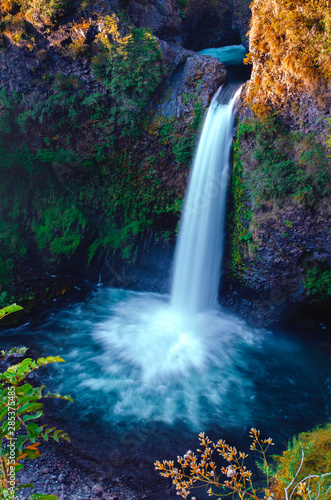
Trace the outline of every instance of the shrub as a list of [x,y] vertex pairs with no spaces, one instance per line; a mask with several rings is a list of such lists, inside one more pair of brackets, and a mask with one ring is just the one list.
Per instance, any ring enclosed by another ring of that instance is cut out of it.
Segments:
[[[251,449],[260,454],[262,459],[262,467],[266,474],[266,483],[264,489],[255,488],[252,479],[252,473],[244,464],[248,455],[229,445],[223,440],[214,443],[201,432],[199,436],[200,449],[196,450],[200,453],[200,461],[195,453],[189,451],[182,457],[177,457],[178,466],[175,466],[173,461],[155,462],[155,467],[163,477],[171,477],[179,496],[186,499],[193,488],[204,487],[209,496],[216,496],[220,499],[224,497],[240,498],[240,500],[249,499],[257,500],[261,498],[270,499],[270,468],[267,461],[266,452],[273,443],[271,438],[261,439],[259,431],[252,427],[250,434],[252,441]],[[214,451],[218,453],[224,464],[219,471],[213,456]]]
[[72,1],[70,0],[18,0],[19,5],[24,12],[28,20],[34,24],[41,25],[46,25],[50,24],[55,21],[57,17],[65,13],[71,7]]
[[[252,428],[249,435],[252,439],[251,450],[260,454],[260,461],[255,464],[265,475],[265,487],[255,487],[252,480],[253,474],[244,464],[248,455],[227,444],[224,440],[219,440],[216,444],[209,440],[202,432],[199,436],[200,446],[200,458],[190,450],[182,457],[177,457],[178,466],[172,461],[155,462],[155,467],[162,476],[171,478],[179,496],[186,499],[193,488],[204,487],[209,496],[216,496],[219,500],[228,497],[243,500],[286,500],[316,500],[320,498],[324,500],[330,500],[331,484],[331,423],[323,428],[318,428],[310,432],[300,434],[298,438],[294,438],[281,458],[277,455],[278,465],[275,473],[268,462],[266,452],[273,443],[271,438],[262,439],[258,430]],[[224,465],[218,466],[213,456],[214,451],[218,453]]]
[[320,498],[327,500],[331,497],[331,424],[328,424],[324,427],[318,427],[308,432],[301,433],[298,437],[294,437],[289,443],[287,450],[283,452],[282,456],[276,457],[278,463],[274,477],[275,482],[272,488],[276,500],[281,500],[284,496],[284,489],[286,493],[286,498],[300,499],[300,500]]
[[325,263],[320,263],[319,265],[315,266],[307,271],[304,282],[304,285],[308,295],[314,295],[320,298],[326,298],[327,296],[331,296],[331,271],[330,267]]
[[92,66],[97,77],[108,90],[110,95],[114,102],[111,110],[111,116],[118,126],[131,130],[136,126],[141,117],[141,112],[146,106],[152,94],[161,82],[163,73],[162,54],[158,40],[145,28],[136,28],[131,25],[126,25],[127,35],[122,35],[124,28],[120,30],[117,16],[106,16],[106,34],[99,35],[95,42],[98,52],[92,59]]
[[[55,357],[48,356],[35,361],[30,358],[26,358],[17,364],[10,366],[0,376],[0,499],[7,500],[15,500],[18,490],[24,487],[34,488],[32,483],[18,486],[15,474],[23,469],[22,461],[26,459],[35,459],[41,456],[38,448],[40,444],[37,440],[42,439],[47,441],[51,438],[58,442],[62,439],[70,441],[66,433],[53,427],[49,428],[45,425],[38,425],[35,421],[44,415],[42,399],[47,398],[53,398],[73,401],[71,397],[45,392],[45,386],[39,387],[34,387],[25,379],[34,371],[45,365],[56,362],[64,362],[59,356]],[[13,348],[8,351],[0,350],[0,362],[10,357],[18,357],[26,354],[27,348]],[[0,310],[0,319],[11,313],[22,309],[22,307],[13,304]],[[55,495],[43,495],[36,493],[30,496],[30,500],[57,500]]]

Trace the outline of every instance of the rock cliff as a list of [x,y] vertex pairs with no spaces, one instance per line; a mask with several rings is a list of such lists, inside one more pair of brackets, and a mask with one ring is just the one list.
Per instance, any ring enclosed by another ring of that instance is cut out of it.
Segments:
[[[330,35],[330,13],[328,2],[289,2],[256,0],[252,5],[252,19],[250,33],[250,53],[247,59],[253,63],[252,78],[246,85],[243,95],[236,141],[232,187],[231,240],[227,263],[227,297],[234,307],[249,315],[253,323],[265,324],[290,314],[296,326],[309,326],[312,318],[318,323],[327,312],[331,293],[331,237],[329,229],[330,208],[330,151],[328,144],[330,129],[330,72],[331,54],[328,42]],[[308,315],[321,305],[320,314]],[[245,306],[240,298],[251,298]]]
[[[122,265],[130,265],[141,257],[141,248],[153,246],[159,239],[165,247],[174,237],[191,160],[203,114],[213,95],[226,78],[225,68],[218,60],[197,54],[174,43],[181,20],[177,4],[169,1],[161,3],[127,3],[125,13],[118,2],[94,2],[87,6],[65,2],[58,11],[24,7],[20,3],[1,4],[2,13],[0,63],[0,110],[1,116],[0,139],[2,179],[1,184],[1,245],[0,260],[1,296],[3,305],[14,299],[28,309],[36,294],[45,300],[40,288],[29,284],[32,275],[48,289],[51,297],[73,287],[50,275],[67,274],[98,279],[99,275],[109,283],[121,285]],[[166,42],[151,33],[151,28],[160,36],[165,35]]]

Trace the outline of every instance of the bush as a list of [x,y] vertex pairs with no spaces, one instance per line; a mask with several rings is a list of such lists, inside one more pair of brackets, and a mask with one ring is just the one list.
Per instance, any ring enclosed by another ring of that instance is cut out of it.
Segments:
[[304,285],[308,295],[313,295],[322,298],[331,297],[331,271],[330,267],[325,263],[320,263],[320,264],[307,271],[304,282]]
[[[271,438],[261,439],[259,431],[252,427],[250,434],[252,441],[251,449],[260,454],[262,459],[261,467],[266,475],[265,487],[261,489],[254,486],[252,479],[252,472],[243,464],[248,455],[220,440],[215,444],[201,432],[199,436],[200,449],[196,450],[200,453],[200,462],[197,455],[190,450],[182,457],[177,457],[178,466],[175,466],[173,461],[155,462],[155,467],[162,476],[171,478],[179,496],[186,499],[193,488],[204,487],[209,496],[216,496],[220,499],[226,497],[257,500],[261,498],[271,500],[269,487],[270,483],[270,468],[267,461],[266,452],[273,443]],[[213,456],[214,451],[218,453],[224,464],[219,471]]]
[[[47,364],[64,361],[59,356],[51,357],[41,358],[35,361],[28,357],[19,363],[11,366],[0,375],[0,499],[7,500],[15,500],[18,490],[24,487],[34,488],[32,483],[17,486],[16,474],[23,469],[22,461],[26,459],[35,459],[41,456],[38,448],[39,444],[38,439],[47,441],[51,438],[58,442],[62,439],[70,441],[66,433],[55,428],[49,428],[45,425],[38,425],[35,421],[44,415],[42,399],[47,398],[53,398],[73,401],[71,397],[45,392],[45,386],[39,387],[34,387],[25,380],[32,372]],[[26,354],[27,348],[13,348],[8,351],[0,350],[0,362],[10,357],[18,357]],[[0,319],[23,308],[14,304],[0,310]],[[36,493],[30,496],[30,500],[57,500],[55,495],[43,495]]]
[[[117,16],[106,16],[107,35],[99,35],[95,41],[98,52],[92,59],[92,66],[97,77],[108,90],[111,97],[114,101],[110,114],[117,125],[132,131],[140,120],[142,111],[146,106],[152,94],[161,82],[163,71],[162,54],[158,40],[145,28],[138,28],[128,25],[120,30]],[[127,35],[122,35],[123,29],[126,29]]]
[[[316,500],[320,498],[324,500],[330,500],[331,484],[331,423],[323,428],[317,428],[310,432],[300,434],[297,438],[293,438],[282,457],[275,457],[278,461],[277,469],[274,473],[268,461],[266,453],[273,443],[271,438],[262,439],[258,430],[251,428],[250,435],[252,442],[250,449],[260,454],[260,462],[255,463],[265,476],[265,487],[255,487],[252,480],[253,474],[244,464],[248,455],[229,445],[223,440],[213,443],[201,432],[199,436],[200,446],[198,450],[200,457],[190,450],[182,457],[177,457],[178,466],[172,461],[155,462],[155,467],[162,476],[171,478],[179,496],[186,499],[193,488],[204,487],[209,496],[216,496],[219,500],[227,497],[243,500]],[[218,466],[213,456],[216,451],[220,457],[224,465]]]
[[[318,427],[308,432],[301,433],[298,437],[294,437],[289,443],[287,450],[282,455],[276,457],[278,464],[274,478],[275,482],[272,488],[276,500],[280,500],[284,498],[284,489],[287,494],[286,498],[290,498],[304,500],[309,498],[316,499],[318,496],[322,499],[328,500],[331,496],[331,424],[328,424],[324,427]],[[319,476],[315,477],[308,478],[309,476]]]
[[19,0],[18,2],[22,10],[24,11],[27,18],[30,21],[34,24],[41,25],[46,25],[50,24],[55,21],[57,17],[64,14],[71,7],[72,1],[70,0]]

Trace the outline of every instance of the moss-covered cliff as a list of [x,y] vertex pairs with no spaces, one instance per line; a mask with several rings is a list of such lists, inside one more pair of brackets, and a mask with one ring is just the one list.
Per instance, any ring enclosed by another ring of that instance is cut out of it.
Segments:
[[[330,150],[328,146],[331,96],[330,92],[331,32],[329,5],[327,1],[263,1],[255,0],[252,5],[249,60],[253,65],[252,79],[245,85],[236,140],[232,189],[233,203],[231,217],[232,234],[228,259],[228,297],[240,309],[245,309],[240,302],[240,296],[252,297],[255,307],[251,308],[251,301],[246,312],[254,322],[273,321],[280,313],[300,304],[307,309],[329,302],[331,295],[331,239],[329,223],[330,211]],[[230,282],[236,283],[237,299],[230,298]]]
[[[118,260],[134,262],[137,252],[137,244],[150,234],[165,241],[174,238],[189,168],[201,120],[210,99],[225,78],[225,68],[216,60],[157,39],[147,28],[134,25],[125,11],[116,9],[117,4],[46,2],[33,4],[21,2],[1,2],[0,99],[1,126],[0,130],[1,184],[0,279],[3,304],[14,298],[26,305],[17,289],[27,289],[26,296],[33,295],[35,286],[24,282],[25,277],[63,273],[97,277],[107,255],[115,255]],[[10,292],[13,281],[17,286]]]

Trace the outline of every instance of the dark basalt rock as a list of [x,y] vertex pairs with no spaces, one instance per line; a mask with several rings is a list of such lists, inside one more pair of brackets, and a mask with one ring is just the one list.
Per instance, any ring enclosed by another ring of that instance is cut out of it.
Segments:
[[183,23],[182,37],[184,47],[196,50],[200,50],[210,47],[218,47],[228,45],[233,45],[243,43],[248,47],[246,33],[248,29],[251,16],[250,11],[248,7],[250,2],[246,0],[219,0],[215,1],[195,0],[190,0]]
[[138,27],[145,27],[152,30],[155,35],[165,40],[180,41],[181,25],[181,17],[175,0],[164,0],[160,1],[152,0],[131,0],[125,2],[128,14],[132,22]]

